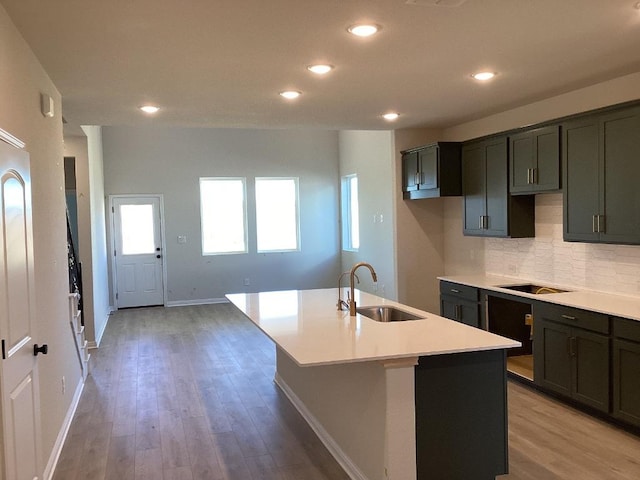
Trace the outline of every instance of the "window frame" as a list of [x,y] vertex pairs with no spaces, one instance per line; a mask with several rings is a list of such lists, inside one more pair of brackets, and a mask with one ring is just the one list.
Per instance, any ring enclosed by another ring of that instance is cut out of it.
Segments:
[[[199,200],[200,206],[201,254],[203,256],[234,255],[246,254],[249,252],[248,237],[248,225],[247,202],[247,182],[246,177],[199,177]],[[229,251],[221,251],[217,252],[213,251],[209,251],[205,252],[205,231],[204,226],[205,222],[204,215],[204,205],[202,195],[202,185],[208,181],[239,181],[242,183],[243,197],[242,199],[244,248],[243,250]]]
[[[358,252],[360,247],[360,237],[359,233],[360,229],[359,220],[360,217],[359,212],[359,181],[357,173],[355,173],[341,176],[341,210],[342,250],[350,252]],[[354,178],[357,182],[356,193],[356,199],[358,202],[358,216],[356,225],[354,221],[351,207],[353,195],[352,181]],[[353,246],[353,231],[354,225],[358,232],[358,246]]]
[[[263,176],[259,177],[255,177],[254,182],[255,204],[255,218],[256,240],[256,252],[259,254],[297,252],[301,251],[301,237],[300,212],[299,177],[291,176],[280,176],[276,177],[272,176],[267,177]],[[261,181],[281,181],[284,180],[292,180],[294,183],[295,217],[296,227],[295,225],[296,247],[292,249],[274,249],[262,250],[259,248],[258,211],[258,183]]]

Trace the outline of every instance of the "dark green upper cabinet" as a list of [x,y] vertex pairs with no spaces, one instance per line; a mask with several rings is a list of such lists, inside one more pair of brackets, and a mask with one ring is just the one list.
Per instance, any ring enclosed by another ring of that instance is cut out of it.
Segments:
[[456,142],[439,142],[434,144],[402,152],[403,192],[403,199],[418,199],[448,196],[458,196],[462,194],[461,179],[461,145]]
[[640,172],[640,107],[632,107],[610,113],[595,115],[567,122],[562,127],[563,134],[562,151],[564,195],[564,241],[575,241],[627,244],[640,244],[640,190],[637,185]]
[[510,193],[515,194],[528,194],[558,190],[560,186],[560,128],[558,124],[546,127],[529,130],[509,137],[510,149],[509,161],[510,167]]
[[501,237],[531,237],[535,236],[534,217],[534,196],[511,197],[508,192],[508,148],[507,137],[503,136],[465,144],[462,150],[463,189],[464,199],[464,226],[463,233],[467,235]]

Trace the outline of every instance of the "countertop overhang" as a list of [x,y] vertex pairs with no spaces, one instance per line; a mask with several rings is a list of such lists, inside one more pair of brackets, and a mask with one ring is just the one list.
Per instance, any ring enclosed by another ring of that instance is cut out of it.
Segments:
[[[438,276],[439,280],[462,284],[486,290],[498,292],[521,297],[600,313],[640,321],[640,297],[627,296],[575,287],[513,277],[494,275],[466,275]],[[562,289],[568,291],[557,293],[534,294],[501,288],[505,286],[526,284],[526,283],[540,284],[551,287]]]
[[350,318],[349,311],[337,311],[337,288],[330,289],[298,290],[252,293],[228,294],[227,298],[300,366],[313,366],[396,359],[487,350],[506,349],[520,346],[519,342],[503,337],[355,289],[355,298],[358,306],[392,305],[420,316],[419,320],[384,323],[374,321],[360,314]]

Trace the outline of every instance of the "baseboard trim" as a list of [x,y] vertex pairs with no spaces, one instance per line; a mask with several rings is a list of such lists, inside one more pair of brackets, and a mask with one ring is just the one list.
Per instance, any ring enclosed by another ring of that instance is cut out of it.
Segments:
[[165,306],[168,307],[189,306],[196,305],[217,304],[222,303],[228,303],[228,300],[225,298],[212,298],[208,299],[204,299],[182,300],[170,301],[166,302]]
[[63,447],[80,400],[84,385],[84,378],[81,376],[68,411],[58,435],[52,451],[45,469],[43,473],[43,479],[48,480],[52,479]]
[[342,449],[304,404],[277,372],[275,373],[274,381],[287,397],[298,411],[338,463],[352,480],[368,480],[368,479]]
[[98,348],[103,336],[110,318],[111,313],[113,313],[113,311],[110,306],[110,308],[106,316],[106,318],[103,324],[103,326],[99,332],[96,332],[96,340],[94,341],[89,341],[87,345],[89,349],[93,349]]

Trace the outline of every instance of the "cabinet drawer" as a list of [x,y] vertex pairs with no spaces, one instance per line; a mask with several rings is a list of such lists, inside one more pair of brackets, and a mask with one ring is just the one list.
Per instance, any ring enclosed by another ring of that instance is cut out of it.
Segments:
[[544,302],[537,302],[533,305],[534,319],[544,319],[567,325],[581,328],[605,334],[609,334],[609,317],[605,315],[588,311],[556,305]]
[[478,300],[478,290],[476,287],[472,287],[465,285],[450,282],[442,281],[440,283],[440,294],[445,295],[475,302],[479,301]]
[[613,331],[613,335],[618,338],[621,338],[629,340],[640,343],[640,322],[633,320],[618,318],[613,318],[612,325]]

